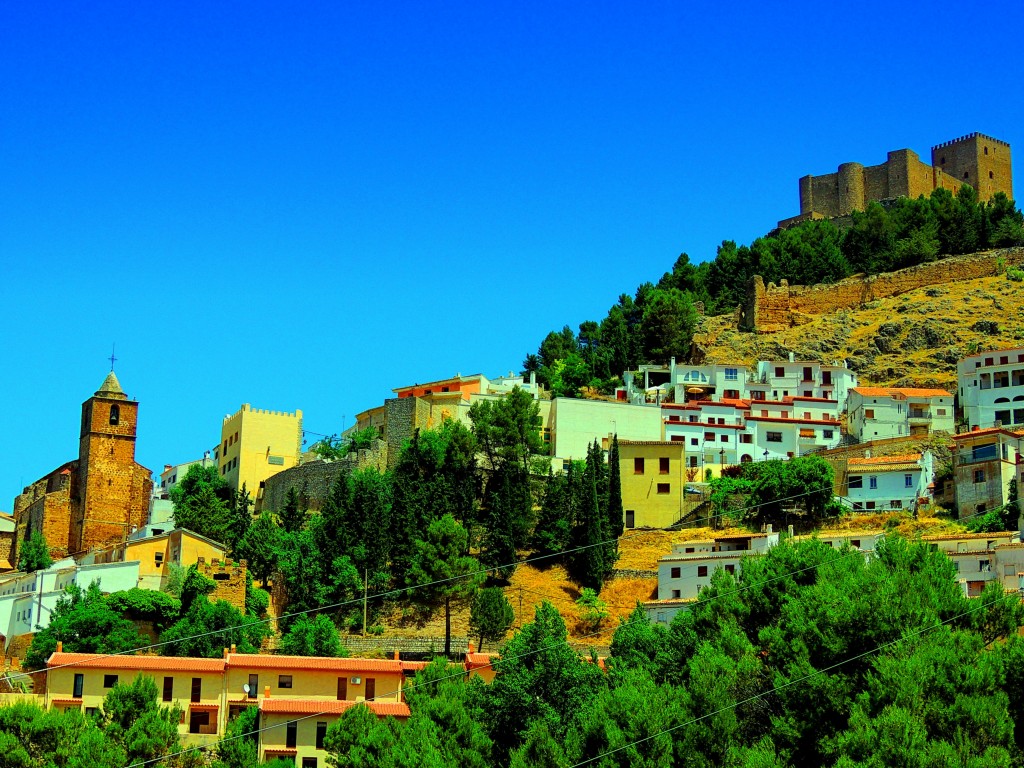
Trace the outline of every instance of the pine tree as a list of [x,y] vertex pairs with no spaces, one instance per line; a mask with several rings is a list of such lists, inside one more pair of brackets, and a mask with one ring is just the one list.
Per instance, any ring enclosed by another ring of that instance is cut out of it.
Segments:
[[619,461],[619,449],[617,435],[613,435],[612,443],[608,461],[608,519],[610,536],[621,537],[624,531],[624,516],[621,489],[621,479]]
[[306,510],[301,507],[299,495],[293,486],[287,492],[284,509],[279,513],[280,521],[286,533],[293,533],[301,529],[305,521],[306,514]]

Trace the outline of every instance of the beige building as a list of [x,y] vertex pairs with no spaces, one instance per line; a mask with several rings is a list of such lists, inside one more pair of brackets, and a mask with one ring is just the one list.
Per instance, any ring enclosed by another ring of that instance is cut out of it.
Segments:
[[236,413],[225,417],[222,426],[220,443],[214,451],[214,459],[222,477],[237,491],[244,485],[253,499],[257,499],[267,478],[283,470],[297,465],[301,456],[302,438],[302,410],[297,410],[292,413],[251,408],[251,404],[244,404]]
[[685,490],[687,478],[683,443],[675,442],[619,440],[619,465],[625,528],[666,528],[682,518],[687,510]]

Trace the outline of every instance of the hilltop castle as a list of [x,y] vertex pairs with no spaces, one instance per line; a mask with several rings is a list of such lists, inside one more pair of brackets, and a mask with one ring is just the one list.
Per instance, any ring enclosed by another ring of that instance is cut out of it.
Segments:
[[95,393],[83,403],[78,459],[64,464],[29,486],[15,500],[16,541],[19,548],[34,532],[42,533],[54,557],[82,554],[92,548],[125,540],[132,529],[145,525],[152,488],[151,471],[135,461],[138,402],[128,399],[112,370]]
[[855,162],[841,163],[836,173],[818,176],[806,175],[799,180],[800,214],[778,222],[781,229],[807,220],[848,216],[853,210],[864,210],[869,202],[901,197],[915,198],[930,195],[935,189],[944,188],[954,192],[963,184],[970,184],[977,192],[980,200],[988,200],[1000,190],[1013,200],[1010,144],[977,132],[933,146],[931,150],[931,165],[922,162],[914,151],[903,149],[889,152],[887,162],[867,167]]

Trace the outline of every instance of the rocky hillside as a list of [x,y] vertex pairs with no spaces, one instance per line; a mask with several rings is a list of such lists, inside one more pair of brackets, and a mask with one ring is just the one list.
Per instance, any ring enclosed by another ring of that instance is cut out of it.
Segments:
[[875,301],[855,310],[841,310],[815,318],[809,323],[774,333],[756,334],[735,331],[733,316],[705,317],[694,339],[695,361],[753,363],[759,359],[780,359],[792,352],[801,360],[828,361],[845,358],[858,375],[862,384],[904,386],[936,386],[954,391],[956,380],[956,362],[972,352],[1003,347],[1024,346],[1024,284],[999,276],[959,282],[915,290],[896,297]]

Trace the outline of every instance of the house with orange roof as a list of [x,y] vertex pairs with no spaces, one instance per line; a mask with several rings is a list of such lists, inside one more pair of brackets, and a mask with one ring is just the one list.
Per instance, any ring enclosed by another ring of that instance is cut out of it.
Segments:
[[866,511],[915,510],[922,499],[927,499],[930,493],[929,488],[934,476],[933,458],[930,452],[881,457],[850,458],[847,464],[846,486],[840,500],[855,511]]
[[847,406],[849,432],[859,440],[864,441],[942,432],[954,433],[954,394],[941,389],[924,388],[854,387],[850,391]]
[[959,406],[970,428],[1014,427],[1018,429],[1024,427],[1024,347],[983,352],[971,355],[960,360],[957,367]]

